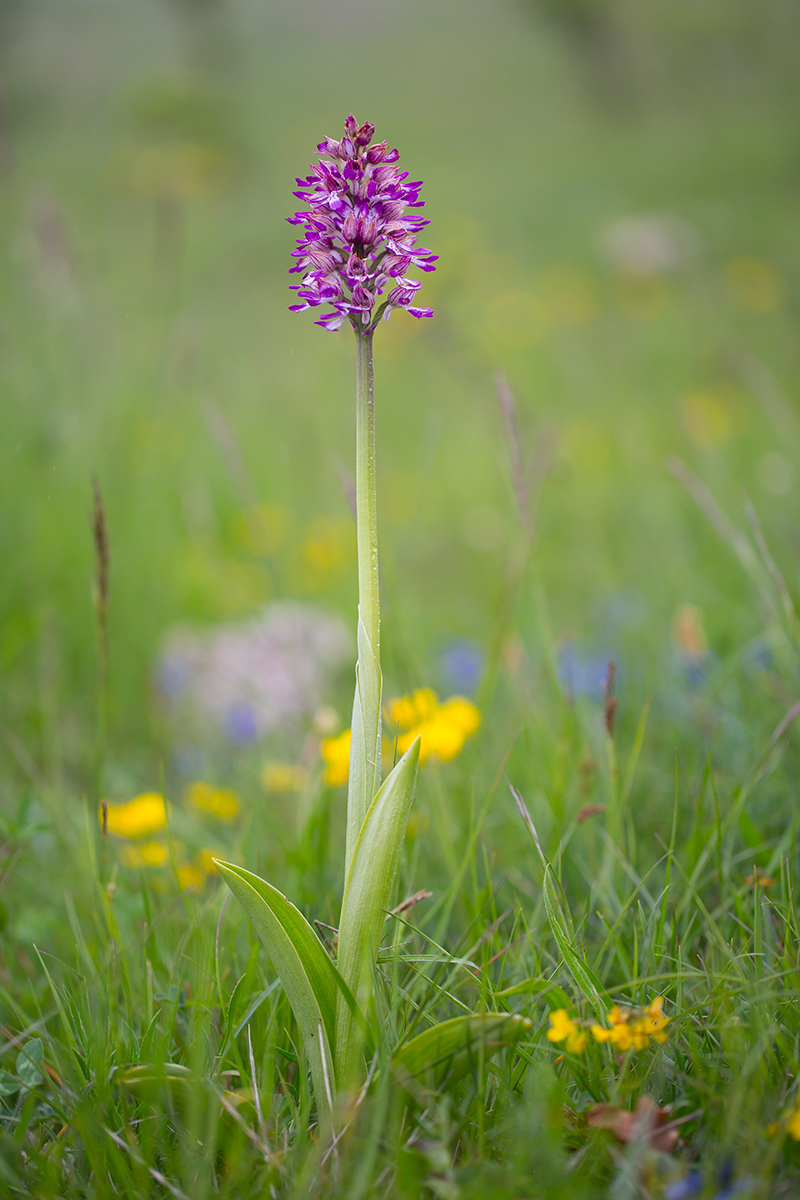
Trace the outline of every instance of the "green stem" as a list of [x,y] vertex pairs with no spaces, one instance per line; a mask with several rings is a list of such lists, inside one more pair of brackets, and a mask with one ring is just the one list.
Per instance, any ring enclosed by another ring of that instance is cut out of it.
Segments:
[[359,612],[379,662],[379,579],[377,533],[376,465],[373,370],[373,333],[363,335],[357,332],[356,385],[356,492],[358,561]]
[[380,785],[381,689],[379,634],[379,580],[377,534],[377,513],[372,334],[356,331],[356,512],[359,597],[358,654],[352,724],[352,738],[348,797],[345,878],[349,869],[355,845],[365,817]]

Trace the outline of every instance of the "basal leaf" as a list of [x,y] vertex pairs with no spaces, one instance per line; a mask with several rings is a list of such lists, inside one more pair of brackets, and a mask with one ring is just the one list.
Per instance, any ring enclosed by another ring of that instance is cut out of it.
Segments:
[[259,877],[237,865],[215,860],[218,869],[250,919],[269,954],[297,1020],[310,1063],[317,1102],[321,1110],[331,1108],[336,1086],[331,1048],[334,1039],[337,987],[335,970],[327,953],[311,927],[299,911],[285,896]]
[[[381,937],[412,801],[419,756],[419,739],[417,739],[384,782],[364,819],[346,879],[339,931],[337,968],[362,1009],[366,1009],[372,980],[372,971]],[[357,1068],[361,1034],[342,994],[337,999],[335,1055],[338,1073],[343,1084],[352,1079]]]
[[485,1061],[506,1046],[516,1044],[532,1027],[532,1020],[514,1014],[504,1013],[483,1013],[454,1018],[428,1029],[399,1048],[392,1059],[392,1071],[400,1082],[407,1083],[412,1080],[429,1081],[436,1087],[453,1084],[476,1066],[482,1057]]

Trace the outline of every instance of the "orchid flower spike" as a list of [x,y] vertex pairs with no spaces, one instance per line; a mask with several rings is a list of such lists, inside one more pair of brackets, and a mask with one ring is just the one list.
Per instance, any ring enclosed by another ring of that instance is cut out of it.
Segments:
[[[338,330],[347,318],[358,334],[371,335],[381,319],[387,319],[394,308],[403,308],[417,318],[432,316],[432,310],[412,304],[422,281],[406,277],[410,267],[433,272],[438,256],[414,243],[428,220],[404,210],[421,208],[425,203],[418,199],[422,181],[407,182],[409,173],[397,169],[398,151],[384,142],[373,144],[374,124],[359,125],[352,114],[347,118],[342,141],[326,138],[318,145],[320,160],[306,179],[298,179],[299,190],[293,194],[310,208],[286,219],[305,228],[293,256],[297,261],[290,273],[302,274],[302,283],[292,286],[300,302],[289,307],[295,313],[329,303],[333,310],[315,322],[329,330]],[[385,301],[378,301],[388,291]]]

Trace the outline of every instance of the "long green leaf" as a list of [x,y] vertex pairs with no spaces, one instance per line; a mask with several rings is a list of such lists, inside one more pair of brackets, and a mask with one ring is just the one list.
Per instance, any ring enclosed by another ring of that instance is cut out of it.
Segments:
[[481,1058],[487,1060],[504,1047],[518,1042],[532,1027],[532,1021],[515,1014],[494,1012],[457,1017],[432,1027],[400,1047],[394,1054],[391,1065],[393,1074],[402,1083],[407,1084],[411,1079],[429,1080],[437,1087],[453,1084],[474,1068]]
[[[372,972],[384,925],[414,792],[419,756],[419,739],[416,739],[385,781],[365,816],[346,879],[339,931],[338,969],[362,1009],[367,1009],[372,980]],[[361,1034],[341,992],[337,999],[335,1057],[338,1078],[343,1086],[354,1079],[360,1050]]]
[[216,866],[254,926],[272,961],[297,1020],[310,1064],[317,1103],[321,1111],[331,1109],[336,1086],[331,1047],[334,1037],[338,989],[335,968],[316,934],[298,909],[280,892],[262,879],[238,865],[215,860]]
[[156,1063],[141,1063],[129,1068],[115,1076],[115,1081],[126,1087],[135,1087],[143,1084],[164,1083],[171,1085],[180,1083],[190,1085],[198,1083],[198,1077],[192,1069],[184,1065],[167,1061]]
[[598,1012],[603,1011],[599,993],[601,985],[585,961],[571,943],[566,933],[550,892],[550,875],[552,868],[548,865],[545,870],[543,882],[543,896],[548,920],[562,957],[568,970],[583,993],[592,1000]]
[[351,728],[351,751],[348,788],[345,875],[349,870],[354,850],[366,815],[380,786],[381,738],[381,706],[382,682],[379,661],[359,613],[357,636],[358,659],[356,666],[356,681]]

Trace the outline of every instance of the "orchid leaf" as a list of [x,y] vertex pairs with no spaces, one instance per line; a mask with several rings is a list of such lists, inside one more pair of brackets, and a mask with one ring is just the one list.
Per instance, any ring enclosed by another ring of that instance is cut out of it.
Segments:
[[302,914],[285,896],[259,877],[237,865],[215,860],[218,869],[254,926],[272,961],[297,1020],[308,1057],[319,1110],[331,1110],[335,1091],[335,1075],[330,1047],[333,1042],[338,988],[335,968],[322,944]]
[[478,1064],[481,1058],[486,1061],[504,1047],[515,1044],[532,1028],[532,1021],[515,1014],[494,1012],[460,1016],[431,1027],[400,1047],[392,1058],[392,1072],[401,1083],[407,1084],[415,1080],[422,1082],[429,1080],[437,1088],[450,1085],[459,1080]]
[[[382,933],[414,793],[419,755],[419,739],[416,739],[384,782],[365,816],[346,879],[339,931],[338,970],[363,1010],[367,1007],[372,981],[372,972]],[[352,1079],[357,1068],[360,1045],[360,1033],[341,993],[337,1001],[336,1030],[336,1054],[337,1072],[342,1084]]]

